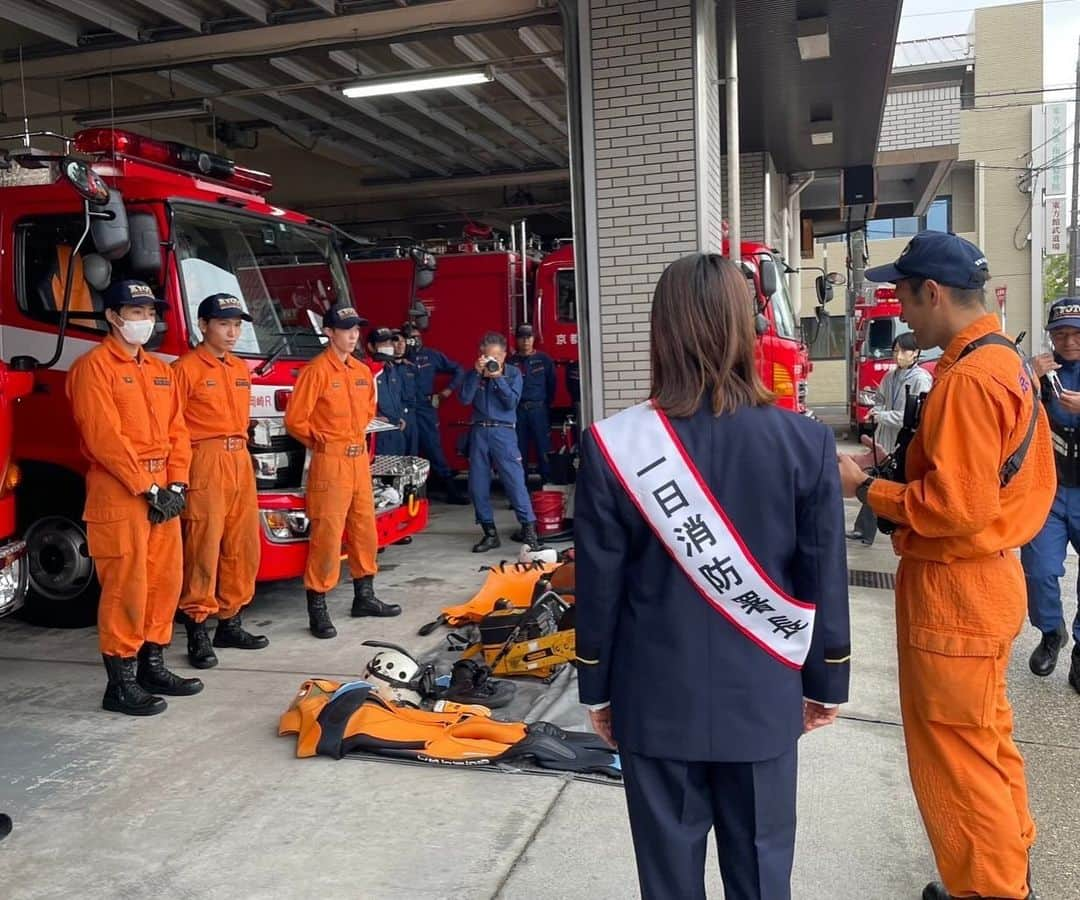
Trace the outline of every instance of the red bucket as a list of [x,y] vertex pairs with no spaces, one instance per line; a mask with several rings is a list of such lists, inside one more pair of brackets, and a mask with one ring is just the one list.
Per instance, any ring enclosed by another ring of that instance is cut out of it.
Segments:
[[542,535],[561,532],[565,506],[565,496],[563,492],[542,490],[532,493],[531,498],[534,511],[537,518],[537,532]]

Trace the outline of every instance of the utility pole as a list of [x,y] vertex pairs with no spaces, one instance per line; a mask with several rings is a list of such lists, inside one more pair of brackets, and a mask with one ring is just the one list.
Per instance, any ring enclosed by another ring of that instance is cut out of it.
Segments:
[[1080,275],[1080,227],[1078,227],[1078,205],[1080,205],[1080,158],[1080,41],[1078,41],[1078,49],[1076,73],[1076,101],[1073,108],[1074,124],[1074,134],[1072,158],[1072,186],[1070,228],[1069,278],[1068,295],[1076,296]]

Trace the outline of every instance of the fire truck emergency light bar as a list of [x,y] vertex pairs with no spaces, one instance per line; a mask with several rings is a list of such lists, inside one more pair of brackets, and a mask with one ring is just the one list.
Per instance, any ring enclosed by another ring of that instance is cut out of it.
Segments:
[[347,97],[352,99],[366,97],[466,86],[492,82],[494,76],[488,68],[442,75],[433,75],[367,82],[343,88],[342,93]]
[[232,160],[176,142],[154,140],[131,132],[107,128],[83,130],[75,135],[74,142],[76,151],[87,154],[109,154],[152,163],[193,173],[227,183],[231,186],[262,195],[273,188],[273,181],[269,174],[238,166]]
[[874,290],[874,299],[880,300],[897,299],[897,296],[895,288],[889,287],[881,287]]

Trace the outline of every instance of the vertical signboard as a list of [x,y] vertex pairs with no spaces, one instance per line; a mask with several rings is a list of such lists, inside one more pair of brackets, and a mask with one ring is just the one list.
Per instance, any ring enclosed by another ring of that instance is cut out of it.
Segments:
[[1046,105],[1046,133],[1047,137],[1046,160],[1047,171],[1046,194],[1050,196],[1066,194],[1066,170],[1068,163],[1068,149],[1070,142],[1067,108],[1066,103],[1055,103]]
[[1065,196],[1048,196],[1045,201],[1045,242],[1044,251],[1047,256],[1053,256],[1065,254],[1068,250],[1067,233],[1066,208]]

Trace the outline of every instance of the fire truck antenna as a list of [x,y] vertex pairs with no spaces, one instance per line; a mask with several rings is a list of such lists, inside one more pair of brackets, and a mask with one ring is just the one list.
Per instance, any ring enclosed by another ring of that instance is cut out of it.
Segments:
[[19,49],[20,84],[23,110],[23,115],[24,133],[23,138],[24,148],[30,150],[30,140],[28,114],[28,109],[25,88],[25,78],[23,66],[23,57],[22,46],[20,43]]

